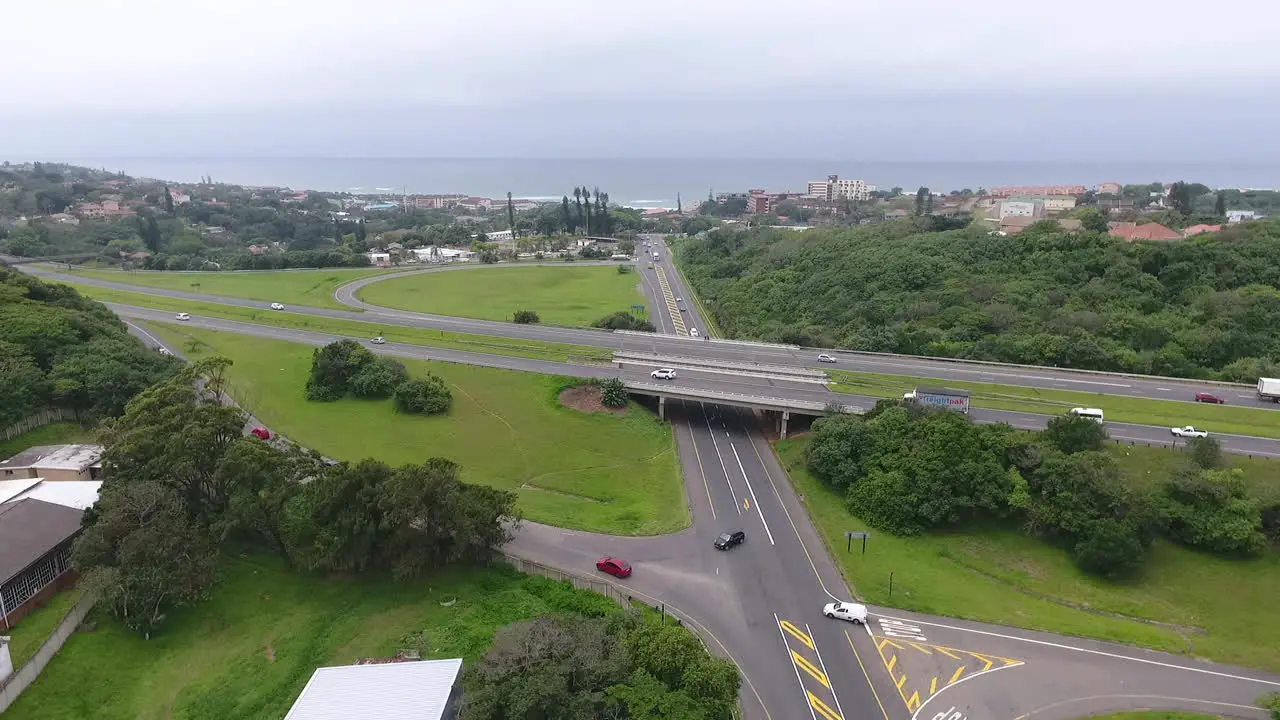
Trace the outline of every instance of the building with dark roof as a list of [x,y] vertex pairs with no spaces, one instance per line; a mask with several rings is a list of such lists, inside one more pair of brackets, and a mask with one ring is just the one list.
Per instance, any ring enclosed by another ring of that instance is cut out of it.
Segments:
[[0,504],[0,627],[7,629],[40,604],[75,581],[71,569],[71,545],[81,529],[82,510],[31,498]]

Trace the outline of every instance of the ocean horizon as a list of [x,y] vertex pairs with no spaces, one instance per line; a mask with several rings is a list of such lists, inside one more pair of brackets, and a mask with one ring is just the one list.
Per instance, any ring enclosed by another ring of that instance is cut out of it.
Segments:
[[672,159],[320,158],[286,157],[214,158],[101,157],[91,158],[42,159],[191,184],[208,175],[216,182],[325,191],[426,194],[455,193],[503,199],[509,191],[517,198],[552,200],[571,194],[574,186],[596,187],[609,194],[611,204],[638,207],[675,207],[678,197],[686,206],[703,200],[711,193],[757,189],[804,192],[807,182],[833,175],[865,181],[883,189],[928,187],[941,192],[971,188],[1019,185],[1095,185],[1105,182],[1134,183],[1189,181],[1220,188],[1280,188],[1280,166],[1273,164],[1097,161],[1093,162],[1011,161],[965,162],[900,162],[806,159]]

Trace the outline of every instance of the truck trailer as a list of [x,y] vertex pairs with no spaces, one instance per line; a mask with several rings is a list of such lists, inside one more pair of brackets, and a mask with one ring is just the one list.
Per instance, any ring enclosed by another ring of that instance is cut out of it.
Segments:
[[1256,392],[1258,400],[1266,400],[1274,402],[1280,402],[1280,379],[1270,378],[1259,378],[1257,383]]
[[948,409],[967,414],[970,406],[970,393],[962,390],[921,388],[916,389],[903,395],[903,400]]

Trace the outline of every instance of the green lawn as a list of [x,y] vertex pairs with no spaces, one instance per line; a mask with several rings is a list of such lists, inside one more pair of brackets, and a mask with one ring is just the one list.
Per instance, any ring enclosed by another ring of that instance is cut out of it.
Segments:
[[369,579],[326,579],[283,571],[272,558],[241,558],[224,563],[221,581],[207,602],[174,611],[161,633],[148,642],[110,621],[102,621],[95,631],[76,633],[38,679],[6,713],[6,720],[138,720],[256,718],[277,720],[285,715],[316,667],[353,663],[363,657],[388,657],[403,648],[417,648],[424,658],[479,658],[487,649],[496,630],[506,624],[552,612],[586,611],[598,615],[618,608],[607,598],[538,577],[522,576],[507,570],[454,569],[421,581],[398,583]]
[[649,305],[640,287],[641,275],[637,272],[619,274],[615,266],[566,266],[497,267],[472,270],[429,273],[390,279],[366,286],[357,293],[361,299],[374,305],[435,314],[493,320],[510,321],[516,310],[535,310],[544,324],[586,326],[617,311],[630,311],[632,305]]
[[0,440],[0,459],[6,459],[29,448],[44,445],[49,445],[88,442],[92,442],[92,432],[74,423],[53,423],[32,430],[5,441]]
[[[1227,560],[1159,541],[1153,548],[1143,578],[1130,584],[1115,584],[1082,574],[1062,549],[1029,538],[1013,528],[995,528],[901,539],[872,529],[866,555],[846,553],[844,532],[870,529],[847,511],[841,498],[806,472],[802,459],[807,435],[777,443],[778,453],[825,541],[856,592],[870,603],[930,613],[1124,642],[1236,664],[1280,671],[1280,615],[1273,611],[1275,598],[1280,596],[1280,551],[1247,561]],[[1175,453],[1160,449],[1112,447],[1128,471],[1165,464]],[[1280,486],[1280,462],[1236,460],[1255,488]],[[1184,629],[1139,622],[1132,617],[1180,626]],[[1136,483],[1151,482],[1146,478],[1133,478]]]
[[1108,421],[1170,427],[1190,424],[1216,432],[1280,438],[1280,411],[1246,407],[1128,397],[1098,393],[1025,387],[835,370],[829,372],[836,382],[829,386],[835,391],[869,396],[898,398],[918,385],[946,387],[971,391],[971,402],[974,407],[1045,414],[1062,414],[1074,407],[1095,407],[1103,409]]
[[99,270],[64,270],[59,268],[58,272],[65,274],[161,289],[199,293],[281,303],[335,308],[352,309],[334,301],[333,294],[337,287],[360,278],[392,271],[385,269],[361,268],[337,268],[285,271],[183,272]]
[[1134,711],[1096,716],[1092,716],[1091,720],[1223,720],[1222,716],[1206,715],[1195,713],[1174,712],[1166,711]]
[[436,418],[395,414],[390,401],[343,400],[335,403],[312,403],[304,399],[304,384],[309,371],[313,347],[175,325],[153,324],[157,333],[186,351],[190,338],[203,344],[191,357],[217,353],[232,359],[232,394],[274,431],[336,459],[355,460],[371,456],[395,465],[443,455],[461,464],[465,480],[518,491],[520,506],[529,519],[558,526],[627,535],[661,534],[678,530],[690,523],[671,427],[636,405],[623,415],[589,414],[563,407],[556,399],[560,388],[577,381],[563,377],[426,361],[403,360],[413,376],[431,371],[447,380],[455,396],[451,413]]
[[16,670],[28,661],[51,634],[65,615],[69,612],[82,595],[79,589],[71,589],[57,594],[45,604],[21,619],[15,627],[7,630],[0,626],[0,634],[10,636],[10,652],[13,666]]
[[576,363],[607,363],[611,357],[611,350],[558,343],[514,339],[339,319],[207,302],[192,301],[72,284],[84,296],[100,301],[179,312],[188,312],[194,315],[365,339],[381,335],[389,341],[482,353]]

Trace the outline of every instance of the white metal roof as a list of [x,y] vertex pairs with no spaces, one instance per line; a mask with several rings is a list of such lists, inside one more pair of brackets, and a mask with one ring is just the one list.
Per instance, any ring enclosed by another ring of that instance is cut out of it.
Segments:
[[47,481],[40,478],[19,480],[0,481],[0,504],[30,498],[80,510],[86,510],[97,502],[102,481]]
[[287,715],[284,720],[348,720],[355,717],[364,720],[441,720],[451,692],[462,665],[462,659],[434,660],[318,668]]

